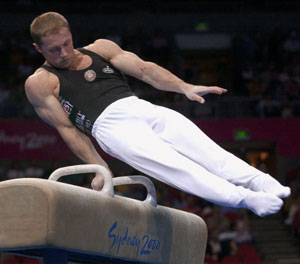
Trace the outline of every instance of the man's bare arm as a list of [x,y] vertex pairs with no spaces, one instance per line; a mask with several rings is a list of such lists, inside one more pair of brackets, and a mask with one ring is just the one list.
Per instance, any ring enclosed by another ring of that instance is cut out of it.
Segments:
[[209,86],[193,85],[185,82],[164,68],[152,62],[148,62],[141,59],[133,53],[122,50],[118,45],[108,40],[101,39],[87,47],[90,49],[103,56],[113,64],[118,69],[126,74],[139,79],[147,83],[160,90],[171,91],[184,94],[191,100],[202,103],[206,102],[202,96],[209,93],[221,94],[227,92],[227,90],[216,86]]
[[109,168],[104,160],[103,160],[94,147],[90,139],[76,128],[73,125],[67,117],[54,93],[55,85],[57,85],[56,80],[52,78],[48,72],[41,70],[28,78],[25,84],[25,91],[28,98],[38,115],[46,122],[56,128],[63,139],[76,156],[86,163],[93,164],[99,164]]

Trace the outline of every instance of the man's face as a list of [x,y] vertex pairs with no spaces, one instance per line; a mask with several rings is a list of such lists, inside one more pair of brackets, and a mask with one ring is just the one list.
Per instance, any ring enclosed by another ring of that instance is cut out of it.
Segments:
[[50,65],[56,68],[63,69],[67,69],[72,65],[74,57],[74,49],[71,32],[65,27],[62,27],[57,33],[49,34],[41,38],[42,44],[39,45],[35,43],[33,44],[37,51],[41,53]]

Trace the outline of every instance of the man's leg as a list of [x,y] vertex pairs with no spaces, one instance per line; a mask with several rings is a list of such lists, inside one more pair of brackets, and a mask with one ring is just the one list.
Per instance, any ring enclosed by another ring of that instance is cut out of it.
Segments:
[[255,191],[269,192],[281,198],[284,198],[290,195],[290,188],[282,186],[280,183],[271,176],[255,168],[222,148],[213,141],[200,130],[196,125],[186,118],[176,112],[166,108],[158,107],[162,117],[158,120],[156,120],[157,124],[152,124],[153,128],[160,138],[167,143],[178,152],[199,164],[211,172],[223,178],[236,185],[240,185]]
[[236,207],[243,207],[248,208],[258,215],[263,216],[269,214],[276,213],[282,206],[282,200],[271,194],[260,192],[254,192],[241,186],[237,186],[218,176],[210,172],[195,162],[179,153],[168,144],[158,137],[149,125],[137,115],[130,113],[127,117],[124,111],[111,111],[97,124],[93,130],[93,134],[104,151],[117,158],[125,162],[144,173],[181,190],[195,195],[217,204],[225,206]]

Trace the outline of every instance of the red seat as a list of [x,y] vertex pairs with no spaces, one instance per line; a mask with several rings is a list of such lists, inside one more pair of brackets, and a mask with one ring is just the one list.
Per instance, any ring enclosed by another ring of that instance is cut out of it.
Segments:
[[222,264],[242,264],[245,262],[241,262],[240,258],[237,256],[229,256],[231,255],[224,257],[221,263]]
[[262,264],[262,261],[256,249],[252,244],[248,243],[242,243],[244,244],[240,244],[238,249],[237,256],[239,256],[239,258],[243,260],[243,263],[260,264]]

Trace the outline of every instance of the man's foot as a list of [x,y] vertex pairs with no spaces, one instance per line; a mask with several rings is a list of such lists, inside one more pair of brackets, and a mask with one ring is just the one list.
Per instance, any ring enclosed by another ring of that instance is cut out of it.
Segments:
[[249,209],[257,215],[261,217],[271,214],[274,214],[278,212],[281,208],[283,204],[283,201],[275,195],[273,194],[262,192],[252,192],[246,196],[243,202],[244,207]]
[[268,175],[263,175],[265,176],[259,176],[252,180],[250,187],[251,190],[259,192],[261,191],[267,193],[269,193],[275,195],[280,198],[287,198],[291,193],[291,192],[290,188],[282,185],[275,179],[272,176]]

